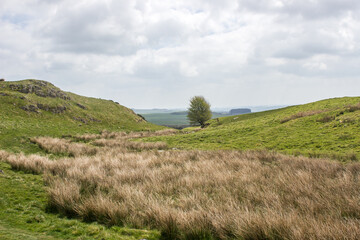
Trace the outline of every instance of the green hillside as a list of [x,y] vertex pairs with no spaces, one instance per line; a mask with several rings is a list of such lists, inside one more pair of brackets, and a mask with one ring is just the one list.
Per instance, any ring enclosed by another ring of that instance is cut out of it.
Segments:
[[[160,125],[172,127],[176,128],[190,126],[189,120],[187,118],[187,113],[188,112],[184,111],[182,112],[162,113],[157,113],[141,114],[147,121],[155,124]],[[213,119],[226,116],[227,115],[219,113],[215,112],[214,111],[212,117]]]
[[150,141],[158,140],[165,141],[173,147],[189,149],[270,149],[292,154],[301,154],[313,156],[326,156],[341,159],[353,159],[360,158],[360,97],[346,97],[324,100],[312,103],[263,112],[220,118],[219,121],[215,120],[210,120],[210,126],[202,130],[195,133],[163,137],[151,138]]
[[97,133],[102,130],[120,131],[156,130],[162,128],[145,121],[131,110],[121,105],[110,100],[104,100],[80,96],[72,93],[63,91],[48,82],[37,80],[23,80],[21,81],[5,82],[0,82],[0,149],[6,149],[14,151],[35,152],[39,149],[28,141],[29,137],[42,135],[53,136],[59,136],[72,134],[93,133]]

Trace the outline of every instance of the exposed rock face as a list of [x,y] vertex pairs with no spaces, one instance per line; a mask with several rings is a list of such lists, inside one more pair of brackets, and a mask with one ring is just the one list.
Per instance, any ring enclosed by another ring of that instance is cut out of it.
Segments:
[[40,112],[38,111],[39,109],[37,106],[33,105],[26,105],[28,106],[24,106],[20,108],[26,111],[38,113]]
[[229,113],[231,115],[237,115],[242,114],[251,113],[251,109],[245,108],[240,108],[238,109],[231,109]]
[[35,105],[27,105],[20,108],[26,111],[32,112],[39,113],[39,109],[46,111],[52,112],[52,113],[56,114],[60,114],[66,111],[68,109],[64,106],[50,106],[38,103],[35,107]]
[[27,94],[32,93],[36,94],[37,96],[44,97],[60,98],[66,100],[70,100],[70,98],[67,94],[60,90],[56,88],[51,84],[44,81],[34,80],[30,80],[30,84],[10,84],[9,87],[12,90]]
[[45,111],[49,111],[53,113],[58,114],[65,112],[68,109],[64,106],[56,106],[54,107],[42,104],[39,104],[38,102],[37,107],[40,109]]

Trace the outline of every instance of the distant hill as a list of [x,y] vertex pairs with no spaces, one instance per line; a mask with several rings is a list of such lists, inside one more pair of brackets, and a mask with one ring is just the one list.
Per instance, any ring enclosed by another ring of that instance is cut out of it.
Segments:
[[236,109],[232,109],[229,111],[229,115],[235,115],[244,114],[251,113],[251,109],[247,108],[238,108]]
[[163,128],[147,122],[137,115],[132,110],[110,100],[99,99],[80,96],[69,92],[65,92],[48,82],[37,80],[24,80],[20,81],[0,81],[0,149],[9,149],[15,151],[24,151],[30,152],[37,151],[36,146],[30,144],[28,140],[29,137],[41,135],[58,136],[70,134],[77,134],[98,132],[105,129],[113,131],[121,131],[154,130]]
[[276,150],[287,153],[296,154],[302,154],[312,156],[322,156],[345,159],[360,159],[360,97],[344,97],[324,100],[307,104],[288,107],[280,109],[234,116],[224,117],[214,120],[209,121],[210,126],[202,130],[195,133],[157,138],[151,140],[159,140],[168,142],[172,146],[180,147],[188,149],[262,149]]

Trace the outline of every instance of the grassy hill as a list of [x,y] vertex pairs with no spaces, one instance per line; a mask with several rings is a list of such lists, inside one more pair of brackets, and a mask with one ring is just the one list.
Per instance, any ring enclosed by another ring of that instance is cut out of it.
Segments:
[[[30,142],[29,138],[37,136],[51,136],[74,135],[88,133],[98,133],[103,130],[116,131],[124,131],[155,130],[164,128],[145,121],[131,110],[112,101],[85,97],[61,90],[48,82],[36,80],[24,80],[11,82],[0,82],[0,149],[17,152],[33,153],[42,151],[39,146]],[[14,170],[7,164],[0,161],[0,239],[125,239],[158,239],[158,231],[138,230],[127,227],[108,227],[95,223],[85,223],[75,219],[69,219],[48,210],[46,206],[48,199],[43,177]]]
[[[183,111],[181,112],[161,113],[155,113],[141,114],[146,120],[150,122],[155,124],[160,125],[177,128],[181,128],[185,127],[190,126],[189,120],[187,118],[187,111]],[[226,116],[227,115],[219,113],[215,112],[214,111],[212,117],[213,119]]]
[[80,96],[69,92],[64,92],[49,82],[37,80],[22,80],[24,81],[4,82],[0,82],[0,149],[6,149],[14,151],[35,152],[39,150],[37,146],[31,144],[27,138],[40,135],[57,136],[72,134],[97,133],[102,130],[121,131],[156,130],[162,128],[145,121],[131,110],[117,103],[110,100],[104,100]]
[[165,141],[173,147],[189,149],[270,149],[292,154],[300,154],[314,156],[327,156],[340,159],[355,159],[360,158],[360,97],[346,97],[324,100],[303,105],[293,106],[280,109],[256,113],[220,118],[219,121],[215,120],[210,120],[210,126],[196,133],[162,137],[151,138],[150,141]]

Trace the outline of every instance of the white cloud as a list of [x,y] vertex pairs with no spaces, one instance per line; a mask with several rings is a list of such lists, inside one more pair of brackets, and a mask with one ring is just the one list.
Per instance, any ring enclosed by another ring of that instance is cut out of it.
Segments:
[[[93,96],[114,99],[129,107],[176,107],[185,106],[192,95],[201,94],[210,99],[213,106],[284,104],[294,104],[326,97],[355,94],[354,89],[360,88],[359,74],[360,54],[360,2],[356,0],[237,0],[166,1],[162,0],[81,0],[77,1],[63,0],[2,0],[0,4],[0,30],[2,34],[0,41],[0,66],[2,77],[11,80],[26,78],[37,78],[51,81],[67,90]],[[338,85],[345,81],[354,85]],[[297,91],[307,93],[297,95]]]

